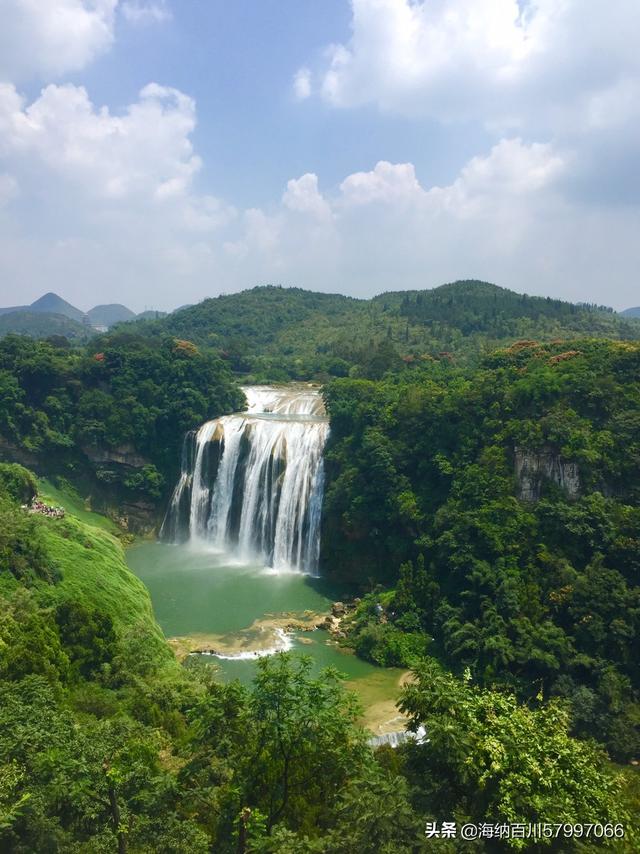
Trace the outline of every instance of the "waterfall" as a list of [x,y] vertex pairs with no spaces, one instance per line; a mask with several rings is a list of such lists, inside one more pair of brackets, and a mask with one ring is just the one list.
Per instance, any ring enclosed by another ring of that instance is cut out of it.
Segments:
[[203,543],[248,561],[257,560],[277,570],[301,570],[314,575],[317,571],[320,542],[320,521],[324,486],[323,451],[329,428],[321,397],[316,390],[308,386],[273,387],[252,386],[244,388],[248,409],[243,413],[222,417],[206,423],[185,437],[182,456],[181,473],[160,532],[161,538],[175,542],[187,540]]
[[371,747],[376,748],[385,745],[394,749],[403,744],[409,741],[413,741],[421,745],[430,741],[426,737],[426,729],[421,725],[416,732],[405,730],[394,731],[389,733],[372,737],[368,739],[368,743]]

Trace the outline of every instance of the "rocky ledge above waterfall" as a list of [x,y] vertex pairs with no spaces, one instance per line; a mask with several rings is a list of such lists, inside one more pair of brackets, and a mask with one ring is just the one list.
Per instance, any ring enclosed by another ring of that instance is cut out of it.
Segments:
[[123,444],[122,445],[111,447],[103,445],[98,446],[86,445],[81,448],[83,452],[92,463],[110,463],[131,468],[140,468],[150,462],[136,451],[132,444]]

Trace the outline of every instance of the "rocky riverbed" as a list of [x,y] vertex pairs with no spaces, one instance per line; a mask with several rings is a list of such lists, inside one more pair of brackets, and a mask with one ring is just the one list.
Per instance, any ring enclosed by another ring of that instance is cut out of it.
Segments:
[[266,654],[271,654],[291,648],[290,637],[301,632],[309,632],[319,628],[328,629],[327,621],[332,615],[306,611],[301,614],[287,613],[266,616],[256,620],[248,627],[239,631],[222,634],[206,633],[169,638],[169,643],[180,661],[193,654],[211,655],[221,658],[259,657]]

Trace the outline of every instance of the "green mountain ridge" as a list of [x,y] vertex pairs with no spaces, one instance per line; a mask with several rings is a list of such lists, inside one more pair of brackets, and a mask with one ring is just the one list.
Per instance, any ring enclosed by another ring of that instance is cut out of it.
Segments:
[[[369,300],[269,287],[217,298],[160,320],[129,322],[76,347],[9,334],[0,341],[0,459],[23,462],[54,481],[40,500],[65,506],[66,516],[37,504],[24,512],[38,485],[19,464],[0,465],[0,851],[52,851],[299,852],[388,852],[412,854],[423,850],[425,824],[464,815],[470,822],[573,823],[603,817],[621,826],[636,851],[637,775],[640,693],[635,654],[639,629],[640,341],[640,326],[605,309],[519,295],[485,283],[461,282],[430,291],[391,293]],[[330,672],[315,680],[304,661],[277,656],[260,660],[253,689],[222,683],[195,659],[179,669],[153,618],[149,597],[127,568],[109,522],[93,527],[83,497],[133,531],[153,531],[177,479],[183,435],[207,420],[243,407],[239,382],[280,376],[321,380],[332,432],[325,453],[322,559],[324,570],[359,593],[341,623],[342,643],[376,665],[416,668],[400,697],[413,731],[424,725],[430,740],[371,752],[356,724],[357,711]],[[585,846],[563,839],[561,850],[578,854]],[[508,850],[479,842],[478,852]],[[574,471],[571,491],[561,474]]]
[[27,311],[30,307],[25,305],[23,306],[16,306],[4,307],[0,308],[0,316],[11,313],[16,312]]
[[489,283],[471,280],[446,284],[430,290],[389,292],[367,299],[267,285],[236,293],[210,298],[157,321],[134,322],[135,330],[150,336],[170,335],[219,349],[235,371],[257,381],[322,378],[347,375],[352,369],[374,379],[393,367],[453,353],[457,359],[475,362],[487,351],[525,337],[548,341],[588,336],[634,339],[640,338],[640,324],[633,318],[622,318],[610,309],[521,294]]
[[[128,322],[135,319],[158,319],[165,316],[165,312],[146,311],[137,315],[127,307],[121,304],[101,304],[95,306],[85,313],[53,292],[48,292],[29,305],[4,307],[0,309],[0,336],[11,333],[24,334],[36,338],[44,338],[54,335],[63,335],[71,340],[88,338],[99,327],[109,328],[118,323]],[[60,318],[65,318],[76,326],[61,323]]]
[[[223,350],[239,372],[254,371],[256,356],[270,364],[257,364],[258,370],[270,369],[273,355],[296,355],[297,369],[284,359],[282,378],[307,375],[310,369],[332,374],[331,363],[337,359],[348,363],[359,360],[354,351],[365,352],[386,338],[401,356],[437,355],[443,350],[466,350],[468,357],[517,337],[537,336],[543,340],[589,335],[634,339],[640,335],[635,308],[618,314],[608,307],[571,303],[549,297],[528,296],[478,279],[448,283],[432,289],[384,292],[369,299],[274,285],[262,285],[236,293],[208,298],[197,304],[182,306],[170,313],[149,310],[136,314],[123,304],[97,304],[85,314],[51,291],[30,305],[0,308],[0,316],[21,313],[65,316],[79,323],[90,321],[92,327],[112,327],[124,323],[138,324],[135,331],[145,335],[171,335]],[[23,319],[16,323],[5,321],[1,335],[11,330],[39,337],[60,333],[57,321],[49,332],[45,323],[29,324]]]
[[152,320],[155,319],[159,319],[166,316],[167,312],[153,310],[149,309],[135,315],[135,319],[142,320],[148,319]]

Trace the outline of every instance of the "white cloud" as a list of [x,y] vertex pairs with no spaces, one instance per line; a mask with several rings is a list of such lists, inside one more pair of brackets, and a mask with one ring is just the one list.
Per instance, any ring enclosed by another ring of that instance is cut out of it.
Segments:
[[[25,194],[38,199],[38,215],[29,210],[28,227],[20,232],[15,220],[10,234],[0,239],[0,281],[30,281],[33,297],[53,287],[87,308],[84,271],[90,271],[94,292],[139,307],[165,307],[266,281],[365,295],[389,289],[431,286],[460,277],[479,277],[531,292],[602,301],[603,282],[616,285],[621,305],[632,302],[638,260],[635,237],[640,221],[637,209],[586,208],[569,203],[562,193],[563,183],[573,167],[573,154],[548,144],[527,144],[518,138],[502,139],[485,155],[472,158],[448,186],[422,186],[412,164],[380,161],[371,170],[349,174],[332,192],[320,193],[317,176],[310,172],[288,182],[280,201],[267,209],[251,208],[239,213],[215,198],[198,194],[193,186],[198,164],[188,139],[195,120],[193,104],[178,93],[151,85],[121,117],[92,107],[85,92],[64,86],[41,97],[45,102],[27,107],[12,90],[4,93],[2,117],[12,116],[11,132],[1,133],[12,178],[0,186],[13,192],[16,177],[22,193],[11,202],[12,210],[25,202]],[[42,231],[38,224],[56,216],[57,228]],[[75,116],[77,135],[64,129],[68,116]],[[611,257],[616,256],[616,282],[611,281]]]
[[[324,98],[335,106],[356,106],[372,101],[385,110],[450,117],[456,116],[472,108],[482,87],[505,87],[516,77],[520,66],[535,47],[530,40],[516,0],[425,0],[419,3],[408,0],[353,0],[352,38],[349,44],[332,45],[327,50],[328,65],[320,73],[320,90]],[[457,89],[462,80],[466,84],[463,90]]]
[[318,177],[312,173],[308,173],[297,179],[293,179],[288,182],[287,187],[282,199],[284,206],[293,211],[309,214],[321,220],[331,218],[331,208],[318,189]]
[[142,195],[160,199],[185,193],[201,164],[192,147],[189,137],[195,126],[195,103],[179,91],[151,83],[141,90],[139,99],[121,115],[112,115],[106,107],[95,108],[84,87],[48,85],[34,102],[28,105],[11,84],[0,85],[0,153],[31,170],[36,166],[61,177],[86,195],[106,199],[121,199]]
[[372,171],[366,173],[362,172],[355,173],[347,177],[340,186],[341,193],[346,204],[353,205],[361,205],[376,202],[401,204],[414,202],[424,196],[424,192],[417,180],[414,167],[412,163],[394,164],[381,160]]
[[[593,100],[620,102],[620,89],[629,78],[637,80],[640,69],[637,28],[639,22],[637,0],[619,0],[609,5],[596,0],[530,0],[525,4],[511,0],[352,0],[352,37],[348,43],[328,46],[326,62],[313,77],[305,76],[309,91],[318,90],[325,100],[336,107],[354,107],[373,102],[383,111],[448,121],[454,119],[477,119],[496,127],[551,129],[583,120]],[[597,112],[601,120],[608,110],[603,106]]]
[[429,287],[458,278],[483,278],[518,290],[576,300],[611,301],[619,308],[635,301],[635,271],[640,260],[634,235],[640,225],[638,208],[588,207],[568,201],[562,189],[574,166],[573,153],[547,144],[528,144],[516,137],[499,141],[487,154],[470,159],[453,182],[441,187],[421,185],[412,164],[377,163],[372,170],[348,175],[333,193],[323,195],[332,215],[321,221],[286,203],[270,212],[252,212],[251,228],[244,226],[243,237],[234,245],[243,247],[234,267],[223,266],[230,287],[262,281],[275,281],[366,296],[388,289]]
[[520,138],[504,139],[495,145],[488,156],[478,156],[473,158],[462,168],[460,176],[450,189],[464,187],[467,194],[478,196],[500,196],[505,193],[518,196],[541,190],[553,183],[561,174],[567,165],[567,161],[549,144],[526,144]]
[[234,263],[224,266],[228,288],[269,280],[367,296],[385,290],[429,287],[458,278],[484,278],[528,293],[553,294],[569,299],[603,301],[603,282],[611,279],[611,256],[616,255],[616,289],[620,305],[632,302],[638,255],[632,236],[640,221],[638,210],[585,209],[569,202],[562,194],[563,182],[573,167],[573,154],[546,144],[528,144],[517,138],[501,139],[486,155],[472,158],[448,186],[422,187],[411,163],[397,164],[381,161],[371,170],[348,175],[334,193],[320,197],[330,215],[309,217],[309,207],[297,199],[317,198],[317,176],[307,175],[289,182],[282,205],[270,211],[254,210],[239,223],[243,233],[225,248]]
[[[371,105],[387,116],[402,115],[418,122],[428,119],[447,127],[446,133],[489,138],[496,142],[516,135],[529,142],[552,145],[571,161],[563,171],[562,192],[578,206],[594,206],[593,214],[610,205],[640,205],[640,177],[636,166],[640,140],[640,11],[637,0],[619,0],[607,5],[597,0],[352,0],[352,34],[348,41],[326,47],[321,63],[305,78],[309,91],[337,109],[350,109]],[[391,192],[378,173],[378,190],[368,181],[360,192]],[[537,180],[535,175],[528,174],[526,180]]]
[[575,150],[558,144],[529,143],[518,137],[501,138],[487,153],[470,159],[447,186],[423,185],[412,163],[377,162],[370,170],[348,174],[337,187],[320,190],[318,175],[310,172],[289,180],[280,199],[265,207],[241,211],[197,189],[201,162],[190,141],[197,121],[195,101],[178,91],[152,83],[142,89],[136,101],[118,114],[92,103],[84,87],[48,85],[31,104],[11,85],[0,86],[0,219],[0,281],[10,286],[1,302],[10,303],[16,282],[29,283],[25,301],[53,288],[84,308],[107,297],[139,309],[147,305],[163,308],[267,281],[365,295],[390,289],[431,286],[460,277],[479,277],[531,292],[602,301],[603,282],[616,285],[621,305],[632,302],[638,256],[636,235],[640,220],[636,206],[620,210],[568,201],[563,188],[575,172]]
[[124,0],[121,6],[121,11],[124,17],[128,22],[141,25],[162,23],[171,20],[172,16],[166,0],[160,0],[160,2],[144,2],[144,0]]
[[26,282],[35,294],[55,285],[84,306],[85,272],[89,270],[98,287],[124,302],[135,300],[136,290],[147,291],[158,305],[164,290],[165,302],[177,299],[167,295],[185,278],[200,277],[210,261],[216,235],[237,217],[233,208],[212,196],[198,192],[193,183],[201,165],[190,140],[196,121],[195,102],[179,91],[152,83],[142,89],[137,100],[119,114],[93,104],[84,87],[47,85],[36,100],[29,104],[11,84],[0,85],[0,165],[12,178],[0,182],[1,197],[19,183],[21,196],[12,204],[12,221],[3,223],[4,236],[0,241],[0,271],[11,281]]
[[293,86],[295,97],[299,100],[305,100],[311,96],[311,72],[308,68],[304,67],[297,71],[294,77]]
[[114,15],[118,0],[2,0],[2,23],[0,27],[0,80],[17,80],[35,75],[56,77],[62,74],[81,69],[97,56],[109,49],[114,38]]

